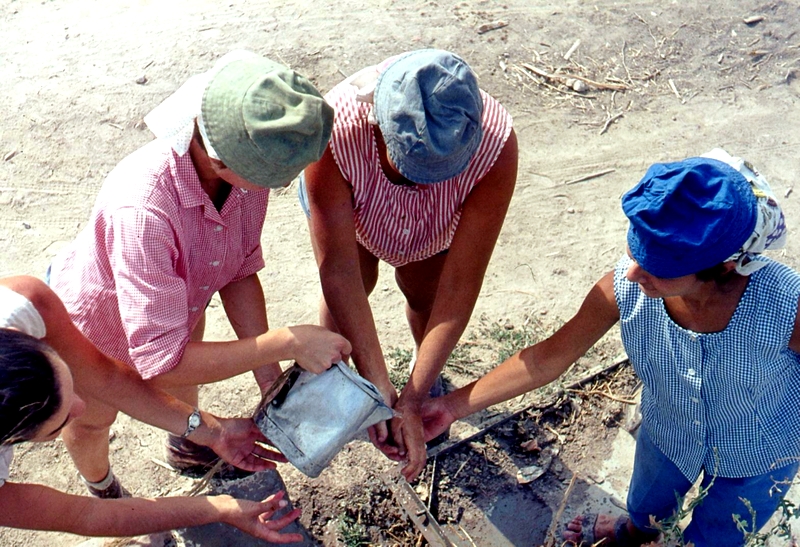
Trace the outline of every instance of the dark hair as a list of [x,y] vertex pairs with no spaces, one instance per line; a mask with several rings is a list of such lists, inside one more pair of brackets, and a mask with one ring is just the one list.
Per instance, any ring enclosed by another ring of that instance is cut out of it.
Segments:
[[33,438],[43,423],[53,416],[60,406],[62,398],[51,360],[54,351],[39,339],[12,329],[0,328],[0,445],[14,444]]
[[740,276],[735,269],[727,270],[724,262],[700,271],[695,274],[698,279],[703,282],[714,281],[717,285],[717,286],[722,288]]

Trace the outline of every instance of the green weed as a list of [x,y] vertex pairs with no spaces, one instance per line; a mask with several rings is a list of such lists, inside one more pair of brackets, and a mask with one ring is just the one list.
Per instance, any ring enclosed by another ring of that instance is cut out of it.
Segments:
[[387,366],[390,381],[398,391],[404,387],[410,376],[409,366],[413,355],[410,350],[399,348],[391,347],[384,354]]
[[341,537],[343,544],[347,547],[362,547],[370,544],[364,525],[357,521],[350,515],[344,514],[339,517],[338,527],[338,531]]

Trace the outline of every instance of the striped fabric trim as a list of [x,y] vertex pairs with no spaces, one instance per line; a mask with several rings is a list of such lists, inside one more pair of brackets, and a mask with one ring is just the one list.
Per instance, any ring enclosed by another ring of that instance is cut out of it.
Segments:
[[367,121],[370,105],[356,101],[356,88],[343,82],[326,94],[326,100],[334,107],[336,114],[331,142],[334,158],[344,178],[350,183],[353,190],[354,216],[357,241],[377,257],[395,267],[426,259],[450,247],[460,218],[462,207],[470,192],[490,170],[499,156],[512,129],[512,120],[507,111],[493,98],[481,90],[484,105],[483,122],[484,138],[464,173],[440,183],[407,187],[392,184],[383,173],[372,126]]

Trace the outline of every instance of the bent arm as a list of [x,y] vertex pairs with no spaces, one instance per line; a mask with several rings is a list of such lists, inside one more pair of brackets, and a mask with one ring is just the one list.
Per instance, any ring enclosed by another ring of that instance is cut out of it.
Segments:
[[353,346],[353,361],[361,375],[376,385],[385,396],[391,387],[367,294],[362,279],[353,213],[353,197],[351,187],[342,175],[329,145],[321,159],[307,167],[304,175],[311,213],[310,224],[312,244],[317,262],[324,298],[338,330]]
[[[95,398],[143,422],[179,435],[183,434],[187,426],[188,418],[194,409],[189,405],[147,383],[130,367],[100,352],[73,324],[61,300],[45,283],[33,277],[21,276],[2,279],[0,283],[28,299],[40,314],[46,326],[46,335],[43,340],[67,363],[74,378],[76,390],[80,395]],[[250,451],[249,447],[259,438],[255,431],[250,433],[246,423],[233,420],[220,420],[213,415],[203,412],[201,425],[188,438],[197,443],[215,448],[231,462],[231,453],[237,449]],[[240,457],[236,461],[240,466],[255,469],[263,468],[262,464],[250,465]]]
[[27,298],[41,315],[46,327],[46,335],[43,341],[53,348],[68,365],[75,381],[76,391],[81,395],[88,395],[112,406],[141,421],[177,434],[185,432],[188,416],[192,413],[193,408],[162,391],[147,385],[132,368],[104,354],[85,337],[72,322],[64,305],[55,293],[43,282],[33,277],[21,276],[4,279],[0,283]]
[[346,339],[321,327],[310,325],[300,325],[271,330],[261,335],[234,341],[216,342],[190,342],[186,345],[182,358],[174,368],[153,378],[150,382],[160,387],[195,385],[217,382],[282,360],[296,360],[300,366],[315,373],[321,372],[340,360],[346,359],[350,352],[350,345]]
[[[240,280],[230,283],[219,291],[220,296],[227,316],[234,331],[239,339],[265,334],[269,328],[264,293],[259,278],[255,273]],[[281,373],[280,364],[276,361],[254,370],[253,373],[262,392],[269,388],[271,384]]]
[[552,382],[563,374],[567,368],[591,348],[619,319],[619,312],[614,295],[613,284],[613,271],[603,277],[589,292],[577,314],[554,334],[545,340],[520,351],[478,380],[444,397],[442,403],[446,404],[456,420],[497,403],[507,400]]
[[413,372],[401,395],[401,399],[410,400],[425,398],[467,325],[480,292],[487,267],[504,221],[515,186],[517,174],[518,152],[516,134],[512,131],[494,166],[474,188],[464,203],[461,217],[441,273],[432,309]]

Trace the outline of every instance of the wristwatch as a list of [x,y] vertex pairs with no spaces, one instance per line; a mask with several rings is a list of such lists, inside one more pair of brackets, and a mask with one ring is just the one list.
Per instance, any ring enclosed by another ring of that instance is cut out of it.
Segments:
[[202,422],[200,413],[199,408],[195,407],[193,412],[189,416],[187,422],[187,430],[183,433],[182,438],[186,438],[200,426]]

